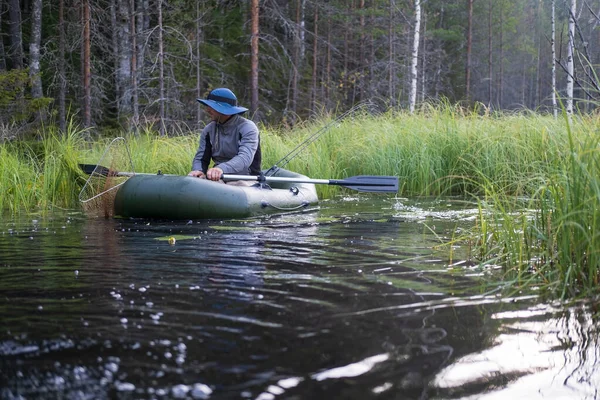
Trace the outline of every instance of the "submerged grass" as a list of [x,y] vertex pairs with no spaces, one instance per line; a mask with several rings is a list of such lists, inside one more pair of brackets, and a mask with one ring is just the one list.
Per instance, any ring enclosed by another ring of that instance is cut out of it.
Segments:
[[[391,112],[375,116],[364,115],[337,123],[284,167],[319,179],[342,178],[357,175],[397,175],[400,179],[400,196],[462,195],[477,199],[481,210],[477,224],[463,240],[473,244],[473,259],[481,264],[502,265],[506,281],[523,286],[539,286],[564,298],[596,292],[600,273],[600,137],[598,116],[591,115],[560,119],[532,113],[496,114],[482,115],[447,105],[423,107],[418,113]],[[78,163],[96,164],[103,154],[111,139],[86,140],[86,131],[72,124],[64,135],[51,128],[39,134],[45,139],[35,143],[10,142],[0,143],[0,211],[11,214],[49,209],[54,207],[79,208],[77,196],[87,177],[79,170]],[[132,164],[136,172],[188,173],[198,143],[198,133],[163,138],[151,129],[127,138]],[[263,167],[270,167],[330,120],[325,117],[320,121],[306,123],[288,132],[262,127]],[[320,198],[330,197],[344,190],[334,186],[318,185]]]

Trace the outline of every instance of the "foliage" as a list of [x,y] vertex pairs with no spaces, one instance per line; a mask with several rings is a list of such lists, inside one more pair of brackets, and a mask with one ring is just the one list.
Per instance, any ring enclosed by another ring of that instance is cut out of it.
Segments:
[[[251,94],[248,89],[250,37],[248,2],[227,0],[177,0],[167,1],[89,0],[91,11],[91,112],[93,124],[101,129],[138,129],[140,125],[162,123],[170,134],[181,129],[199,129],[202,125],[196,98],[219,86],[232,87],[242,104],[249,105]],[[377,98],[396,109],[407,105],[410,80],[406,67],[411,51],[415,2],[379,0],[365,2],[297,0],[260,1],[259,80],[259,108],[253,119],[273,126],[283,122],[292,126],[302,119],[315,118],[321,111],[332,112],[338,108],[348,108],[361,100]],[[497,109],[542,109],[551,106],[549,38],[549,2],[497,1],[474,2],[473,45],[469,99]],[[15,74],[0,79],[15,85],[0,89],[1,123],[10,123],[9,116],[19,123],[29,122],[37,111],[50,108],[50,114],[60,117],[60,125],[72,115],[81,118],[84,111],[82,99],[82,23],[79,2],[57,1],[64,6],[64,21],[60,27],[57,2],[46,2],[43,11],[41,73],[45,98],[31,104],[28,100],[28,80],[24,71],[0,71],[0,75]],[[423,3],[422,43],[419,52],[419,85],[418,102],[437,101],[446,98],[457,103],[466,99],[466,2],[459,0],[430,0]],[[584,52],[597,46],[598,36],[593,33],[598,20],[591,9],[581,6],[577,40],[583,54],[578,54],[577,77],[582,99],[596,82],[592,77],[600,56]],[[32,26],[23,20],[13,22],[20,25],[25,44],[30,37]],[[557,12],[559,28],[567,16],[565,4],[559,2]],[[559,31],[558,53],[564,60],[566,41]],[[59,28],[65,31],[64,56],[60,54]],[[566,77],[559,67],[558,91],[564,86]],[[31,2],[21,2],[23,16],[29,15]],[[159,3],[163,20],[163,32],[158,29]],[[13,64],[7,53],[0,67]],[[65,96],[65,108],[49,99],[61,99]],[[162,54],[159,50],[159,32],[162,36]],[[160,114],[161,105],[166,106],[164,119]],[[134,116],[134,92],[138,114]],[[26,65],[29,56],[25,50],[23,57]],[[3,32],[9,42],[11,32]],[[134,59],[136,79],[132,78]],[[63,92],[62,78],[67,84]]]
[[30,80],[27,69],[15,69],[6,71],[0,70],[0,124],[5,125],[12,125],[15,131],[28,122],[40,112],[46,110],[51,103],[52,99],[43,97],[35,99],[30,96],[29,92]]

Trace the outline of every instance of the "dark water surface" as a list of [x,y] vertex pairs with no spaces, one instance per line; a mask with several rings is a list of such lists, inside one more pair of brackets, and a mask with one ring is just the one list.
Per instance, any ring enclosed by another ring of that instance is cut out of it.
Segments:
[[320,210],[311,213],[241,221],[134,221],[91,219],[80,213],[56,212],[47,217],[31,216],[2,220],[0,230],[0,399],[133,399],[158,398],[225,399],[408,399],[448,398],[523,399],[594,399],[600,386],[598,326],[587,306],[567,308],[544,303],[531,293],[508,295],[481,284],[485,271],[465,263],[469,249],[464,246],[437,248],[474,223],[477,207],[459,201],[350,197],[322,203]]

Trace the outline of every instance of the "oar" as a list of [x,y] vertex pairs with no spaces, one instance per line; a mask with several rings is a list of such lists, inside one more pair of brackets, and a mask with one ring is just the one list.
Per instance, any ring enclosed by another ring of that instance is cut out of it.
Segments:
[[358,191],[367,192],[398,192],[398,177],[394,176],[363,176],[365,175],[351,177],[344,179],[319,179],[286,177],[268,176],[231,175],[225,173],[221,178],[226,181],[241,180],[257,181],[276,182],[303,183],[337,185]]
[[[316,179],[297,177],[260,176],[244,175],[238,175],[224,174],[221,178],[225,181],[244,180],[248,181],[269,182],[278,182],[301,183],[320,184],[335,185],[345,187],[356,191],[380,193],[389,193],[398,191],[398,177],[394,176],[367,176],[363,175],[351,177],[343,179]],[[126,172],[115,171],[103,166],[90,164],[79,164],[80,168],[87,174],[96,174],[104,176],[123,176],[146,175],[157,175],[155,174]]]

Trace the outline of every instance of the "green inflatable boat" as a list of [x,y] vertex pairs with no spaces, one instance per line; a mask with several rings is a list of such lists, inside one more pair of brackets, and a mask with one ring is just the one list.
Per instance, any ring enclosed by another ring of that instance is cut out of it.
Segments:
[[[280,168],[265,182],[257,182],[251,186],[239,186],[214,182],[209,180],[186,176],[143,174],[132,175],[118,190],[114,202],[114,215],[123,218],[188,219],[210,219],[243,218],[272,214],[300,211],[316,205],[318,201],[315,184],[305,182],[308,177]],[[277,178],[282,179],[281,183]]]

